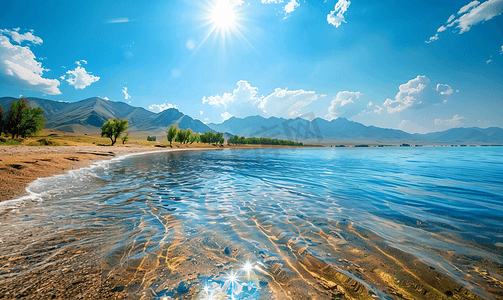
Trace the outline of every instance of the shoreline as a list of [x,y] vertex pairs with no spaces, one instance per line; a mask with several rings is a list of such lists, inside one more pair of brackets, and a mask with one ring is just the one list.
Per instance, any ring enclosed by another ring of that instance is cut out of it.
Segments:
[[30,184],[38,179],[63,174],[69,171],[88,167],[97,162],[111,159],[121,157],[128,154],[141,153],[146,153],[161,150],[158,148],[139,146],[110,147],[92,146],[71,146],[67,147],[61,146],[2,146],[0,149],[0,203],[28,196],[27,188]]
[[291,147],[268,145],[246,146],[235,146],[187,145],[180,145],[173,147],[147,146],[143,146],[132,144],[127,145],[107,146],[97,146],[93,145],[79,146],[0,146],[0,203],[15,200],[24,197],[29,196],[27,189],[30,184],[38,179],[64,174],[70,171],[88,167],[97,162],[121,157],[132,154],[140,154],[154,152],[162,152],[170,150],[212,150],[235,149],[258,149],[281,148],[298,148],[296,147]]

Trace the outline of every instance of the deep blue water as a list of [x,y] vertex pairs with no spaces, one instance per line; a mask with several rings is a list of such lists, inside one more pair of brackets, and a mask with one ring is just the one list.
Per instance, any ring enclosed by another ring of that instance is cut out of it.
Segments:
[[[391,148],[330,148],[190,151],[176,151],[135,155],[98,164],[89,169],[78,170],[65,175],[38,180],[29,187],[33,197],[1,204],[0,208],[9,209],[13,221],[18,213],[18,219],[36,226],[45,227],[49,231],[90,226],[121,226],[121,235],[112,247],[107,248],[105,256],[113,257],[118,249],[148,241],[138,256],[156,253],[167,244],[180,245],[197,236],[214,235],[238,246],[241,253],[253,262],[262,250],[281,259],[281,253],[267,233],[273,228],[301,246],[305,244],[314,256],[328,263],[335,259],[321,246],[323,241],[305,237],[302,233],[322,231],[328,233],[333,222],[350,224],[379,236],[386,244],[413,254],[427,264],[443,272],[461,284],[467,283],[466,268],[442,256],[443,251],[484,258],[503,265],[500,249],[503,245],[503,156],[501,147],[439,147]],[[0,230],[13,231],[9,224],[0,223]],[[165,294],[174,293],[173,288],[166,287]]]

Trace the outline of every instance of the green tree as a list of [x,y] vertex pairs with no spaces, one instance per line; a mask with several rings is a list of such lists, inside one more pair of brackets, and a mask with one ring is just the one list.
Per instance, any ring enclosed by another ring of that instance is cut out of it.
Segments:
[[129,139],[129,133],[126,134],[126,135],[122,137],[122,144],[125,144]]
[[18,134],[25,138],[34,134],[40,131],[44,128],[44,122],[47,120],[41,115],[45,112],[41,107],[33,108],[28,108],[30,107],[22,109],[21,121],[18,127]]
[[189,136],[189,140],[190,144],[193,144],[194,142],[198,143],[200,139],[200,134],[198,133],[193,133]]
[[206,132],[205,134],[202,134],[199,139],[200,139],[200,142],[204,143],[208,143],[207,138]]
[[185,139],[185,131],[180,129],[180,130],[177,131],[176,140],[177,141],[181,144],[183,144],[183,143]]
[[171,125],[167,132],[167,139],[170,143],[170,147],[172,145],[172,141],[174,140],[177,135],[178,129],[178,127],[174,125]]
[[215,135],[215,139],[214,143],[219,143],[223,145],[224,142],[223,133],[218,133]]
[[5,112],[2,106],[0,104],[0,136],[3,132],[4,126],[4,122],[3,118],[5,114]]
[[189,142],[190,135],[193,133],[191,129],[189,127],[185,132],[184,138],[184,142],[187,143]]
[[113,119],[109,119],[106,123],[103,124],[102,129],[101,136],[110,138],[113,146],[122,133],[127,130],[128,126],[128,120]]
[[23,98],[22,98],[17,101],[12,102],[9,110],[6,117],[4,130],[8,134],[12,135],[12,138],[19,136],[19,130],[18,125],[21,124],[22,116],[22,111],[26,108],[28,108],[28,100]]

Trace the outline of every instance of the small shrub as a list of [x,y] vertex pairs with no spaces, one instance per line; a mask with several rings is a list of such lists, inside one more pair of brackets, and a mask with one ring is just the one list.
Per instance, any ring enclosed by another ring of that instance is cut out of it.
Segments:
[[0,145],[18,145],[21,143],[15,140],[8,140],[10,141],[1,142],[0,140]]

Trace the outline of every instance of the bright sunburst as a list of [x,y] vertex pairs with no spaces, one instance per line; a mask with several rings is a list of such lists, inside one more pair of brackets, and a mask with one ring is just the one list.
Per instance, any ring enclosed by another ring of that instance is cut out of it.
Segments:
[[230,29],[235,26],[236,18],[236,12],[234,7],[235,3],[228,0],[217,0],[214,6],[210,11],[211,21],[216,27],[221,30],[225,30]]
[[204,18],[206,21],[204,25],[209,27],[208,33],[198,47],[202,45],[211,35],[215,41],[219,40],[223,50],[227,41],[230,41],[232,37],[236,37],[241,41],[251,46],[251,45],[243,35],[241,31],[244,30],[242,22],[243,21],[242,14],[244,0],[210,0],[205,6]]

